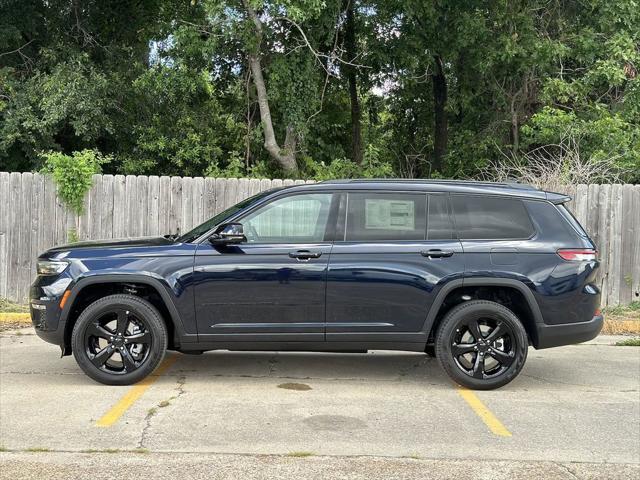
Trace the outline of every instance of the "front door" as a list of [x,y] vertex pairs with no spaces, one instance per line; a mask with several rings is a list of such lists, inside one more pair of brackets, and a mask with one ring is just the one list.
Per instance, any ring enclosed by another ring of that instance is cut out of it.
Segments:
[[448,195],[416,192],[349,192],[346,201],[342,202],[339,226],[330,261],[327,279],[327,341],[367,341],[424,342],[428,333],[424,329],[428,311],[437,293],[445,282],[453,278],[462,278],[464,271],[464,256],[460,242],[456,239],[452,227]]
[[324,192],[283,195],[248,213],[237,221],[243,224],[247,242],[224,247],[215,247],[207,242],[200,245],[195,257],[195,305],[200,341],[233,340],[248,341],[324,341],[326,271],[332,246],[328,231],[333,194]]

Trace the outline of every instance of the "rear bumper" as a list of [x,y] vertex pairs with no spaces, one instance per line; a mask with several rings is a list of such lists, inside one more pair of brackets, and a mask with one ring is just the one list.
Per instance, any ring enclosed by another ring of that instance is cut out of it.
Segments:
[[604,319],[603,315],[596,315],[590,321],[565,324],[558,324],[554,325],[542,324],[536,324],[537,336],[537,343],[534,348],[541,349],[573,344],[584,342],[595,338],[600,332],[602,328]]

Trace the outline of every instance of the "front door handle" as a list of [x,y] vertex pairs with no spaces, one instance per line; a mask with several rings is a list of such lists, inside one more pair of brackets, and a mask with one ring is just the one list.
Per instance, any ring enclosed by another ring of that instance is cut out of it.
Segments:
[[320,252],[313,252],[306,250],[300,250],[298,251],[294,251],[289,253],[289,258],[294,258],[298,260],[308,260],[314,258],[318,258],[323,254]]
[[427,250],[424,250],[420,252],[422,256],[430,258],[441,258],[450,257],[454,254],[453,250],[431,249]]

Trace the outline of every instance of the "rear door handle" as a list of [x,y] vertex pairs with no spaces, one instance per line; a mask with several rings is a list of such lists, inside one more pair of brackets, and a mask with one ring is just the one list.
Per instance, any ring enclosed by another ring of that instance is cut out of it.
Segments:
[[313,252],[306,250],[300,250],[298,251],[294,251],[289,253],[289,258],[294,258],[298,260],[308,260],[314,258],[318,258],[323,254],[320,252]]
[[424,250],[420,252],[422,256],[430,258],[441,258],[450,257],[455,253],[451,250],[434,249],[430,249],[428,250]]

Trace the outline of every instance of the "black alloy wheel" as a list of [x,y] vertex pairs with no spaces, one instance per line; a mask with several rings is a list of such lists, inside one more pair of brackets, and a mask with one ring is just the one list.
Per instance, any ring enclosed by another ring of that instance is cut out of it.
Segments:
[[454,381],[469,388],[478,389],[492,389],[505,385],[518,375],[526,360],[528,345],[526,332],[520,321],[511,310],[495,302],[477,300],[464,303],[452,309],[445,317],[440,325],[436,339],[436,351],[439,362]]
[[98,300],[87,307],[82,313],[75,324],[72,336],[72,349],[76,360],[85,373],[98,382],[113,385],[126,385],[134,383],[145,377],[154,370],[163,358],[167,345],[167,334],[166,327],[158,311],[146,300],[130,295],[111,295]]

